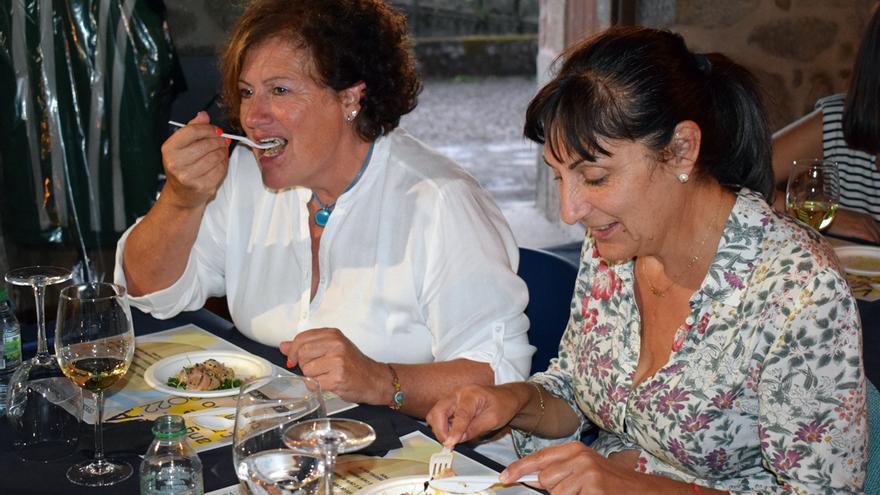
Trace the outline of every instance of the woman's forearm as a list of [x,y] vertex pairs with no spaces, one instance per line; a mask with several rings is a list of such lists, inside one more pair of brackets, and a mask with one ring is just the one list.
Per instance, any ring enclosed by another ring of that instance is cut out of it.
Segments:
[[562,438],[572,435],[580,425],[580,418],[568,403],[551,395],[542,386],[532,382],[521,382],[508,384],[501,386],[509,389],[510,393],[517,394],[521,399],[522,406],[519,412],[510,422],[510,427],[545,438]]
[[[487,385],[494,385],[494,374],[489,364],[463,359],[423,364],[391,364],[398,376],[401,389],[406,396],[401,412],[423,419],[438,399],[452,394],[463,386],[468,384]],[[380,399],[380,404],[390,404],[393,391],[390,369],[384,379],[380,378],[381,391],[378,397],[386,397],[388,400]]]
[[205,209],[205,205],[195,208],[182,208],[163,202],[161,195],[157,202],[146,216],[134,228],[125,242],[123,256],[123,265],[128,293],[134,296],[139,296],[169,287],[182,275],[198,232],[200,223]]

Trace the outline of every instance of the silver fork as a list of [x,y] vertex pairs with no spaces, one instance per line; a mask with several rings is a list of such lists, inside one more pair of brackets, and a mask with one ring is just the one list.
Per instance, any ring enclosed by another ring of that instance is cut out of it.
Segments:
[[438,476],[446,470],[451,469],[453,458],[453,454],[452,450],[444,446],[442,451],[431,455],[429,463],[429,477],[432,479]]
[[[224,133],[219,136],[224,137],[239,141],[250,147],[260,149],[269,149],[283,144],[284,140],[280,138],[273,138],[265,142],[257,143],[246,137],[227,133]],[[185,127],[186,124],[174,121],[169,121],[168,124],[178,127]]]

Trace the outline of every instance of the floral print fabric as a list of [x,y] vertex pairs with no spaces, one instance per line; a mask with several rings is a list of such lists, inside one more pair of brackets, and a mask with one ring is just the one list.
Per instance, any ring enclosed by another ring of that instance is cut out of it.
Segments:
[[[531,377],[552,394],[568,401],[586,422],[587,418],[602,429],[592,447],[605,456],[627,448],[640,450],[638,470],[737,493],[859,493],[864,482],[867,458],[867,418],[864,375],[861,357],[861,329],[857,307],[830,247],[817,233],[770,209],[761,197],[745,189],[739,193],[706,278],[690,300],[691,313],[675,335],[669,360],[658,372],[632,387],[639,356],[641,323],[634,292],[633,260],[611,266],[599,257],[589,236],[585,242],[568,327],[561,341],[559,354],[547,371]],[[519,453],[527,453],[557,442],[514,432]]]

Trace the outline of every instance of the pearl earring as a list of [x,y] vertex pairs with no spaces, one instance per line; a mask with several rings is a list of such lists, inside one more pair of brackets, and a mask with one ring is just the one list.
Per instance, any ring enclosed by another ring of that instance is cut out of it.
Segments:
[[684,184],[685,183],[689,180],[689,175],[686,173],[682,173],[678,175],[678,179],[680,183]]
[[346,117],[346,121],[349,122],[349,123],[353,121],[356,116],[358,115],[358,110],[354,109],[356,110],[352,110],[350,114]]

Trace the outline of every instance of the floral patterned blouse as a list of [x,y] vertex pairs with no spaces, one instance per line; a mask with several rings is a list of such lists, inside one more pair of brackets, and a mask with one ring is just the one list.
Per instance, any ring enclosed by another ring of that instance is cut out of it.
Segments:
[[[633,379],[639,357],[641,322],[634,292],[633,260],[611,266],[599,257],[589,236],[585,242],[568,326],[560,344],[559,354],[546,371],[530,378],[569,403],[580,414],[600,427],[600,434],[591,447],[603,455],[626,449],[640,450],[638,470],[737,493],[859,493],[864,483],[867,459],[867,414],[861,348],[861,327],[856,305],[830,246],[817,233],[770,209],[760,195],[742,189],[726,224],[718,250],[701,287],[690,299],[691,313],[675,335],[669,362],[634,388]],[[527,453],[560,442],[514,432],[518,452]]]

